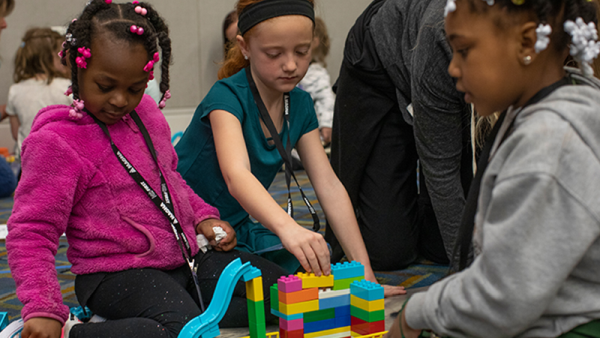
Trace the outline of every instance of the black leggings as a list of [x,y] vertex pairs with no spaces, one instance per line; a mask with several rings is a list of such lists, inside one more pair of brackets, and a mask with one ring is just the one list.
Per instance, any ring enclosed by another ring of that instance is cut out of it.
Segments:
[[[129,270],[112,273],[102,273],[76,276],[75,289],[78,300],[82,306],[87,305],[94,313],[108,319],[102,323],[88,323],[74,326],[69,335],[74,338],[85,337],[176,337],[188,321],[201,314],[194,284],[187,264],[173,270],[165,271],[150,268]],[[286,275],[286,271],[275,264],[258,256],[239,251],[223,252],[210,251],[205,254],[200,253],[196,256],[201,291],[205,306],[209,305],[219,277],[224,268],[233,260],[239,257],[243,263],[248,262],[262,271],[265,312],[267,321],[274,319],[270,313],[270,298],[269,287],[275,283],[279,277]],[[248,317],[245,284],[238,280],[228,309],[219,326],[224,327],[248,326]]]

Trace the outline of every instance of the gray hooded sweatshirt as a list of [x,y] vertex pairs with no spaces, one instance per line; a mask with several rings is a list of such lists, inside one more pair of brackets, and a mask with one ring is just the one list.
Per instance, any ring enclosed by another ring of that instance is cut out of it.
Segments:
[[406,320],[411,327],[431,329],[438,333],[457,337],[555,337],[584,323],[600,318],[600,89],[600,81],[573,76],[592,85],[569,85],[558,88],[543,100],[516,113],[509,110],[504,124],[510,123],[510,116],[516,116],[514,125],[495,152],[491,154],[490,162],[482,180],[475,223],[474,244],[477,255],[471,267],[433,285],[427,292],[414,295],[406,305]]

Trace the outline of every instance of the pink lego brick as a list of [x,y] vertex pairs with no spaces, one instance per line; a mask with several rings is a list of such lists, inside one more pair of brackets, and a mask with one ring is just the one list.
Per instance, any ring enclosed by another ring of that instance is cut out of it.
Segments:
[[303,320],[302,318],[293,320],[287,320],[283,318],[279,318],[279,327],[284,330],[289,331],[303,330],[304,326]]
[[284,276],[280,277],[277,282],[278,286],[278,290],[285,293],[300,291],[302,290],[302,280],[298,277],[293,275],[289,275],[288,277]]

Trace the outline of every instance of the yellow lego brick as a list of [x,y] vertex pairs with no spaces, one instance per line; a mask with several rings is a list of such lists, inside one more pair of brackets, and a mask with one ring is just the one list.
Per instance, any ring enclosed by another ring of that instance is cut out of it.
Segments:
[[319,277],[312,273],[298,273],[297,275],[302,281],[302,289],[314,288],[319,287],[317,288],[326,287],[333,287],[334,283],[334,276],[330,274],[329,276],[323,275]]
[[279,311],[286,315],[290,315],[303,313],[315,311],[319,310],[319,300],[313,300],[305,302],[288,304],[279,302]]
[[384,299],[381,299],[372,301],[368,301],[360,298],[353,295],[351,295],[351,305],[361,309],[368,312],[382,310],[384,309]]
[[304,338],[313,338],[331,335],[339,333],[347,332],[349,334],[346,336],[350,336],[351,328],[351,326],[344,326],[346,327],[341,327],[333,329],[320,331],[304,334]]
[[262,277],[258,277],[253,279],[246,282],[246,287],[247,299],[249,299],[255,302],[262,301],[264,300],[263,288],[263,284]]

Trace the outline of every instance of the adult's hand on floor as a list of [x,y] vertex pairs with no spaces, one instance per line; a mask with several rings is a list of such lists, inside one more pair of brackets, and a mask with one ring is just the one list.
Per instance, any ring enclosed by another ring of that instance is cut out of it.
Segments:
[[327,275],[331,274],[330,253],[324,238],[321,234],[311,231],[297,224],[294,226],[288,227],[281,233],[277,233],[284,247],[297,258],[304,269],[308,272],[313,272],[316,276]]
[[[400,295],[406,294],[406,290],[403,286],[399,286],[385,285],[381,284],[384,289],[384,298]],[[373,272],[370,268],[365,268],[365,279],[372,282],[377,283],[379,283],[376,278]]]
[[25,338],[60,338],[62,326],[60,322],[56,320],[51,318],[41,317],[35,317],[27,320],[25,323],[20,337]]
[[407,293],[407,292],[403,286],[397,286],[381,284],[384,289],[384,297],[386,298],[399,295],[403,295]]

